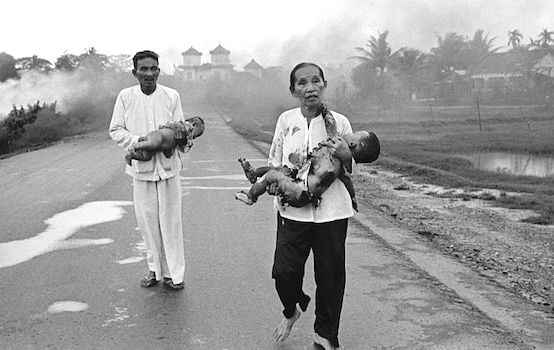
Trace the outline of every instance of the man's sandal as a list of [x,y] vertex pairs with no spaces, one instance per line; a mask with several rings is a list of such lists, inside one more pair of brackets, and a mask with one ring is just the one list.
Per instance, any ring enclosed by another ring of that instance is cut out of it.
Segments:
[[148,275],[142,278],[140,282],[141,287],[145,287],[146,288],[154,286],[157,282],[155,272],[151,271],[150,271]]
[[165,285],[174,290],[180,290],[184,288],[184,282],[182,282],[178,284],[174,284],[171,278],[164,277],[163,281],[164,285]]

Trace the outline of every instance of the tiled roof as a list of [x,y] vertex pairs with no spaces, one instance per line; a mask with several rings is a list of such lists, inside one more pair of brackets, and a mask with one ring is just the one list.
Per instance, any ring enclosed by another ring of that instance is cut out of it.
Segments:
[[210,54],[230,54],[230,51],[224,48],[219,44],[214,50],[210,51]]
[[182,55],[199,55],[201,56],[202,54],[191,46],[188,50],[182,53]]
[[251,60],[245,67],[244,65],[244,69],[262,69],[264,68],[253,59],[251,59]]

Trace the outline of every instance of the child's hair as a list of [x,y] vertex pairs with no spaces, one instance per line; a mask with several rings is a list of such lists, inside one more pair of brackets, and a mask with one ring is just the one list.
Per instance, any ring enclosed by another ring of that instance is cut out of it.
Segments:
[[353,156],[356,163],[369,163],[375,161],[378,157],[380,153],[380,143],[377,137],[373,132],[369,132],[368,135],[360,139],[360,152],[358,152]]
[[202,118],[198,116],[197,116],[189,118],[185,121],[188,122],[192,125],[192,138],[194,138],[198,137],[202,135],[204,131],[204,122]]

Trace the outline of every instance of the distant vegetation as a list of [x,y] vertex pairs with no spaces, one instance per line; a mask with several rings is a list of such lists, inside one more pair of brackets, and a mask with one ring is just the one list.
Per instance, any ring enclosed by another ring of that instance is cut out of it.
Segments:
[[5,95],[13,95],[34,96],[33,92],[40,95],[42,89],[45,95],[62,96],[62,101],[54,100],[45,100],[40,96],[24,105],[12,105],[12,110],[5,116],[0,115],[0,154],[12,152],[22,148],[33,147],[58,140],[66,136],[73,135],[94,129],[107,127],[118,91],[134,83],[134,79],[129,72],[129,61],[132,69],[131,57],[127,55],[109,56],[98,53],[94,48],[90,48],[80,55],[64,54],[58,58],[54,65],[46,60],[35,56],[16,59],[5,53],[0,53],[0,82],[7,81],[0,87]]

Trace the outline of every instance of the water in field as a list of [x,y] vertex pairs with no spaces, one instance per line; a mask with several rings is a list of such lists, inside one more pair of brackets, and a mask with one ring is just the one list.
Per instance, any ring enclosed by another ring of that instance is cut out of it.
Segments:
[[495,152],[482,152],[457,156],[468,160],[477,168],[483,170],[495,172],[503,172],[515,175],[526,176],[534,176],[541,177],[554,176],[554,158],[548,157],[542,157],[530,155]]

